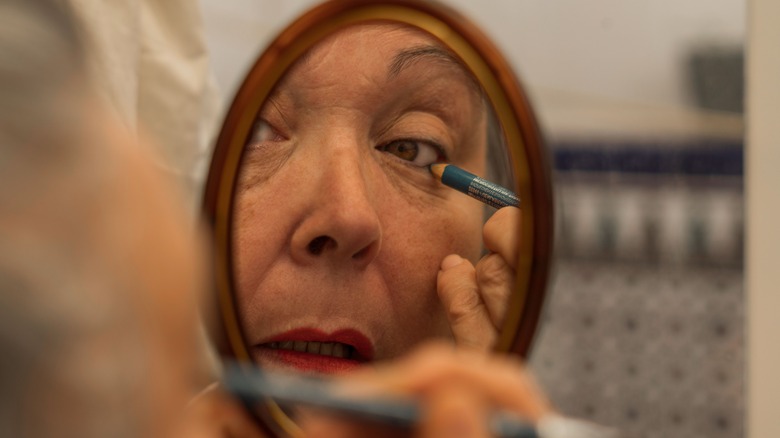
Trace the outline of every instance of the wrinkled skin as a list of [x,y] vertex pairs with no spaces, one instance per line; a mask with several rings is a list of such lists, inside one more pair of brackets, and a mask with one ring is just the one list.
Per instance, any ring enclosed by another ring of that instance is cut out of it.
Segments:
[[[285,367],[267,346],[282,333],[301,328],[314,328],[326,334],[345,329],[357,331],[370,341],[373,361],[397,357],[427,338],[455,339],[459,344],[487,350],[492,344],[500,326],[516,260],[516,225],[507,226],[507,221],[519,221],[519,210],[503,213],[500,226],[485,225],[483,242],[483,205],[435,181],[426,166],[435,162],[449,162],[477,174],[485,173],[486,113],[482,96],[470,76],[435,40],[419,31],[386,23],[349,27],[319,43],[289,70],[261,111],[243,159],[234,213],[234,240],[238,305],[245,336],[256,361],[266,367]],[[484,244],[492,252],[480,260]]]

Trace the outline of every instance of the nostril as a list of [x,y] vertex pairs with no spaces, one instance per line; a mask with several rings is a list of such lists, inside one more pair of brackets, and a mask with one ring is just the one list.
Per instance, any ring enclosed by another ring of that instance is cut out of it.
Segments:
[[[308,251],[314,255],[318,255],[322,253],[325,248],[332,239],[327,236],[319,236],[311,241],[308,246]],[[333,243],[335,244],[335,240]]]

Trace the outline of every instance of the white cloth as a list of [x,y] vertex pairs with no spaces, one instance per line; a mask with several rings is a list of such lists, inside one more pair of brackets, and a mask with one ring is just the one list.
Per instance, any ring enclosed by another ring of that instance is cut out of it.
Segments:
[[150,138],[157,149],[160,165],[180,181],[191,206],[195,208],[200,204],[202,185],[211,155],[211,147],[220,114],[219,99],[209,62],[203,31],[202,17],[198,0],[69,0],[84,33],[89,48],[87,57],[91,75],[99,93],[131,130]]
[[[183,197],[195,219],[200,210],[202,190],[211,156],[213,141],[221,114],[219,97],[209,62],[200,8],[198,0],[69,0],[86,42],[88,68],[97,92],[125,123],[130,130],[152,141],[160,166],[180,183]],[[201,337],[203,350],[201,368],[204,382],[212,378],[218,365],[216,354],[208,343],[204,332]]]

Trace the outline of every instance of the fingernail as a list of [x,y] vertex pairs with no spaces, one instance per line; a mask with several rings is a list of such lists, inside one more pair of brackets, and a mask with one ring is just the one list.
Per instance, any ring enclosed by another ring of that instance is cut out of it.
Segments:
[[455,254],[451,254],[444,258],[441,264],[441,270],[447,270],[456,266],[463,262],[463,258]]

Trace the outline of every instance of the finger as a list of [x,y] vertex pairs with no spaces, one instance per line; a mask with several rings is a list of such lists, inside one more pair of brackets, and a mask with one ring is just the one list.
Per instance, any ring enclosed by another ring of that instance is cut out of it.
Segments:
[[262,431],[260,427],[244,408],[236,401],[216,388],[211,388],[192,401],[189,406],[181,428],[183,432],[178,436],[188,436],[202,438],[263,438],[268,436]]
[[535,422],[552,412],[551,405],[529,373],[517,362],[485,357],[476,358],[468,356],[463,352],[455,352],[455,357],[447,363],[426,367],[421,367],[416,370],[407,370],[406,378],[398,383],[398,390],[414,394],[424,393],[440,385],[451,385],[457,382],[478,391],[496,407],[516,413]]
[[486,404],[482,398],[470,388],[457,385],[448,385],[435,388],[422,398],[422,409],[423,415],[417,430],[419,436],[428,438],[449,437],[480,438],[489,436]]
[[533,422],[553,412],[551,405],[530,374],[518,360],[492,355],[486,355],[471,351],[448,348],[435,344],[425,346],[396,361],[391,365],[379,366],[372,370],[365,370],[354,375],[346,382],[350,392],[358,395],[364,395],[388,393],[411,395],[425,394],[440,386],[461,385],[472,388],[494,407],[507,410],[522,416]]
[[457,344],[464,347],[485,350],[489,349],[495,341],[497,333],[489,314],[480,296],[476,280],[475,268],[468,261],[454,254],[446,257],[442,262],[437,281],[437,291],[446,311],[451,328]]
[[494,326],[498,330],[502,326],[508,304],[509,298],[514,287],[515,277],[515,271],[505,260],[499,253],[492,253],[480,259],[475,268],[477,283],[482,299]]
[[483,240],[486,247],[491,251],[500,254],[512,268],[516,267],[518,263],[521,216],[521,210],[513,207],[504,207],[495,212],[492,216],[485,224],[483,228]]

